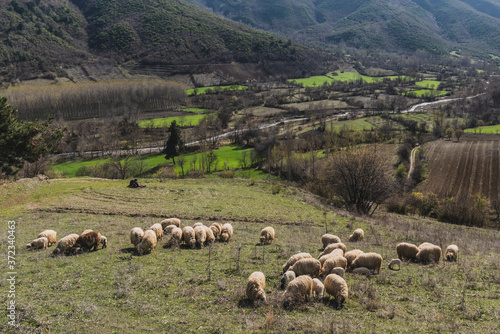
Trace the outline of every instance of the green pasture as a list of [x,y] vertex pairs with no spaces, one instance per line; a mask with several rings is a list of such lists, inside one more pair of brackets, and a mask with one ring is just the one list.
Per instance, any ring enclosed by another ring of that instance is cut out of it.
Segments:
[[309,87],[320,86],[325,82],[329,84],[339,81],[345,82],[349,82],[354,81],[361,79],[368,83],[377,82],[386,79],[394,80],[398,78],[398,76],[375,77],[362,75],[356,72],[334,72],[337,74],[335,75],[331,72],[323,76],[312,76],[308,78],[295,79],[291,79],[288,81],[301,84],[305,87]]
[[[445,95],[449,93],[449,91],[439,91],[431,89],[422,89],[418,90],[411,91],[412,95],[413,94],[418,98],[420,98],[426,96],[438,96]],[[405,92],[404,95],[409,95],[407,94],[411,92]]]
[[179,110],[191,113],[203,113],[209,111],[209,109],[197,108],[183,108]]
[[147,128],[151,127],[156,128],[169,127],[171,123],[175,120],[180,127],[186,127],[195,126],[199,124],[201,120],[207,116],[207,114],[195,114],[191,115],[187,115],[158,118],[143,120],[138,121],[139,127],[143,128]]
[[228,85],[224,86],[214,86],[200,87],[186,90],[187,95],[198,95],[202,94],[213,93],[222,91],[243,90],[249,89],[248,88],[248,86],[242,85]]
[[485,126],[473,128],[466,129],[464,132],[469,133],[475,133],[494,134],[500,134],[500,124],[496,124],[498,125]]

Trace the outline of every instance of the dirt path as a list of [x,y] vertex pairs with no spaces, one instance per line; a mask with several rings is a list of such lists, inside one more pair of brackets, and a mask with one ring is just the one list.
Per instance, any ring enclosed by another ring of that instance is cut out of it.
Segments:
[[407,175],[407,178],[410,179],[414,169],[415,161],[415,157],[417,149],[421,146],[416,146],[418,147],[413,148],[410,155],[410,167],[409,171]]

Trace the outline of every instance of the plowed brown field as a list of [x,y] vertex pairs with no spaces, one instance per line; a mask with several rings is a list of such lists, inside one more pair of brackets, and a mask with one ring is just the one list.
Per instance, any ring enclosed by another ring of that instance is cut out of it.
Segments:
[[474,195],[478,193],[488,197],[490,200],[498,198],[500,187],[500,136],[496,135],[472,135],[464,135],[459,142],[439,140],[430,143],[425,146],[426,158],[428,162],[427,169],[429,173],[426,181],[419,187],[419,191],[426,192],[432,192],[440,196]]

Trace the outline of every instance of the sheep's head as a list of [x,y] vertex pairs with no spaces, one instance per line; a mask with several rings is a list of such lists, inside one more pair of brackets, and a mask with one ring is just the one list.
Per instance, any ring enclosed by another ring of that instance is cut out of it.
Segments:
[[455,257],[454,254],[450,253],[449,252],[446,256],[448,261],[452,262],[455,261]]
[[32,247],[32,243],[28,243],[26,246],[27,248],[31,248]]
[[262,290],[257,291],[256,298],[256,300],[260,300],[261,301],[266,302],[267,298],[264,290],[260,289]]
[[105,236],[101,236],[101,240],[102,248],[106,248],[107,246],[107,238]]

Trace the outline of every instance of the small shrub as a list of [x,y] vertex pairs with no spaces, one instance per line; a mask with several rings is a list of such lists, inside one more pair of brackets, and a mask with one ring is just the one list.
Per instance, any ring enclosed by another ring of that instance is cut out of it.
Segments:
[[220,177],[223,178],[234,178],[235,176],[235,172],[232,170],[224,170],[224,171],[220,173]]
[[155,173],[155,177],[163,181],[165,179],[176,179],[178,176],[174,169],[170,167],[162,167],[158,169],[159,170]]

